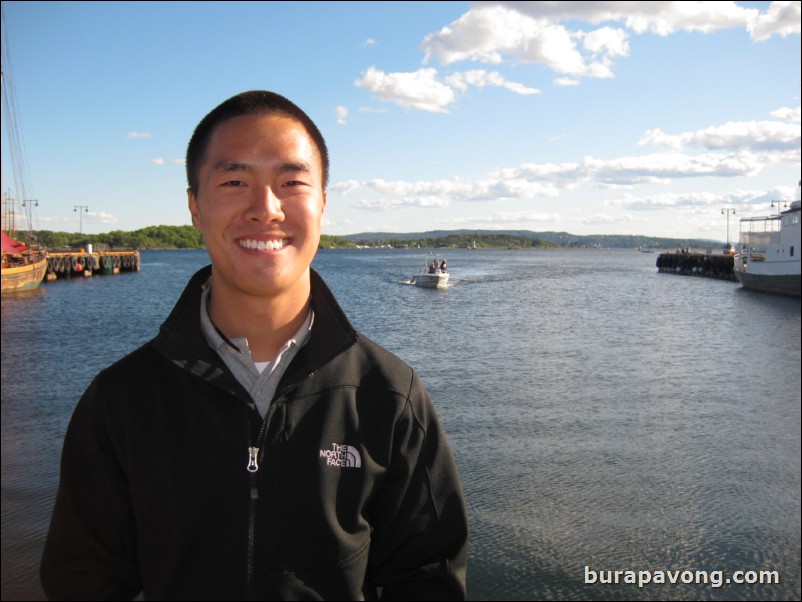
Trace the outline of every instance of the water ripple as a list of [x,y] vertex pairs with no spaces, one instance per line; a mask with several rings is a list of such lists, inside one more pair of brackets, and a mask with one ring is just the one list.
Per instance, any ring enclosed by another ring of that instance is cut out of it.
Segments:
[[[411,364],[421,375],[434,400],[459,464],[471,525],[468,581],[470,598],[492,600],[565,599],[604,600],[775,600],[800,598],[800,302],[745,292],[730,282],[657,274],[653,256],[633,252],[561,251],[520,252],[448,250],[453,286],[444,291],[398,285],[417,271],[423,255],[410,251],[323,251],[314,262],[358,328]],[[3,599],[41,599],[36,571],[57,479],[61,438],[75,402],[96,371],[153,335],[192,271],[206,261],[203,253],[144,253],[141,274],[56,283],[36,295],[2,300],[2,432]],[[585,583],[585,566],[594,571],[625,570],[779,570],[780,585],[610,585]]]

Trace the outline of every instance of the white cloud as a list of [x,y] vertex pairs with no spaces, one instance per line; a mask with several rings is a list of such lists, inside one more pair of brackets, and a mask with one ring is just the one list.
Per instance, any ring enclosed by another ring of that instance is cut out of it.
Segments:
[[646,221],[644,220],[637,220],[632,216],[627,214],[621,215],[595,214],[578,219],[580,223],[587,226],[619,225],[620,224],[630,224],[635,221]]
[[130,131],[127,135],[128,140],[149,139],[152,137],[152,133],[148,132],[142,132]]
[[329,219],[328,214],[324,214],[323,221],[324,226],[328,229],[329,228],[345,227],[350,228],[356,224],[353,220],[346,218],[339,220],[333,220]]
[[765,41],[775,34],[783,37],[794,34],[800,34],[802,15],[801,3],[797,1],[775,1],[770,4],[767,12],[761,14],[750,22],[748,29],[752,38],[758,41]]
[[764,212],[773,200],[780,199],[787,199],[792,198],[795,191],[792,187],[784,187],[780,186],[769,190],[741,190],[737,189],[726,193],[698,192],[673,193],[669,192],[645,196],[637,196],[625,195],[616,199],[607,201],[605,205],[613,207],[621,207],[633,211],[649,211],[679,208],[690,208],[713,209],[718,212],[722,207],[735,208],[737,215]]
[[606,22],[622,22],[628,28],[639,34],[650,33],[665,36],[678,30],[708,32],[720,29],[746,27],[760,17],[760,10],[741,7],[736,2],[715,0],[713,1],[687,2],[663,1],[638,2],[592,1],[536,2],[531,1],[517,2],[473,2],[477,8],[503,6],[519,12],[533,19],[545,19],[553,21],[584,21],[594,24]]
[[171,164],[172,163],[176,165],[185,165],[186,161],[184,158],[175,158],[171,160]]
[[355,85],[369,90],[386,102],[390,102],[406,107],[432,112],[448,112],[448,106],[457,101],[457,92],[466,92],[470,87],[481,88],[490,86],[504,88],[521,95],[536,95],[542,92],[537,89],[528,87],[520,83],[508,81],[498,71],[474,70],[453,73],[440,80],[435,68],[423,68],[415,72],[395,73],[385,73],[372,66]]
[[419,196],[415,197],[394,199],[364,200],[359,201],[352,206],[358,208],[373,211],[380,211],[384,212],[411,207],[441,209],[446,207],[450,204],[448,199],[432,196]]
[[372,39],[373,38],[368,38],[359,46],[362,47],[369,47],[377,44],[376,40]]
[[500,179],[490,178],[467,180],[456,178],[450,180],[424,181],[411,182],[402,180],[392,181],[377,179],[362,182],[350,181],[336,184],[330,189],[345,196],[357,193],[363,194],[372,194],[381,197],[381,201],[371,201],[363,200],[355,205],[361,208],[374,208],[379,205],[384,209],[411,206],[447,206],[450,201],[492,201],[516,199],[531,199],[541,197],[553,197],[558,195],[558,190],[553,184],[530,181],[523,178],[510,178]]
[[695,131],[672,135],[657,129],[647,131],[639,142],[639,146],[649,144],[679,150],[687,146],[703,147],[712,150],[738,150],[754,152],[775,151],[784,152],[798,150],[802,141],[802,133],[798,123],[774,121],[749,121],[745,122],[731,122]]
[[337,123],[340,125],[345,125],[349,122],[347,121],[348,115],[348,109],[344,106],[336,106],[335,110],[337,117]]
[[720,177],[751,176],[756,174],[763,168],[758,156],[749,153],[715,154],[711,153],[695,156],[678,153],[666,153],[616,158],[611,160],[601,160],[590,157],[583,159],[583,169],[597,182],[603,185],[618,186],[628,186],[645,183],[660,183],[667,180],[706,176]]
[[[113,224],[118,223],[119,220],[117,216],[104,212],[89,212],[84,218],[84,220],[92,223],[109,224]],[[89,219],[87,220],[87,215]]]
[[[563,190],[572,190],[588,184],[607,189],[630,188],[640,184],[665,184],[673,180],[704,177],[745,177],[757,175],[766,165],[782,163],[798,164],[800,160],[799,108],[774,111],[774,115],[787,121],[730,122],[689,133],[671,135],[656,129],[645,133],[639,144],[653,144],[670,148],[671,152],[609,158],[586,157],[578,162],[554,163],[526,163],[513,167],[497,169],[480,178],[453,178],[428,181],[415,181],[374,179],[364,181],[350,180],[335,184],[331,190],[344,196],[359,194],[362,198],[355,206],[359,208],[386,211],[408,207],[446,207],[450,202],[529,201],[558,197]],[[693,206],[713,202],[723,202],[720,194],[712,201],[703,195],[694,197],[662,195],[632,200],[624,196],[626,206],[638,210],[668,206]],[[693,155],[680,151],[686,146],[698,146],[714,151]],[[466,76],[460,81],[473,83],[484,81],[486,73]],[[728,202],[737,202],[739,197],[735,194]],[[791,198],[789,194],[777,198]]]
[[533,211],[523,211],[519,212],[499,212],[492,215],[490,221],[494,223],[506,226],[510,224],[535,223],[556,223],[560,221],[560,216],[554,213],[546,214]]
[[[556,72],[574,76],[588,75],[592,70],[578,50],[575,36],[562,26],[543,19],[533,19],[511,8],[503,6],[490,6],[471,10],[449,26],[424,38],[425,63],[434,58],[444,65],[467,60],[496,64],[502,63],[507,57],[524,62],[544,64]],[[603,48],[600,35],[596,46],[600,52]]]
[[[548,182],[550,186],[562,189],[569,189],[577,187],[589,179],[589,174],[583,165],[579,163],[564,163],[562,164],[525,164],[512,168],[505,168],[496,170],[490,173],[488,177],[503,180],[522,180],[542,183]],[[548,196],[554,196],[553,192]]]
[[360,190],[361,186],[360,182],[356,180],[347,180],[332,184],[329,188],[330,191],[344,195],[344,196],[356,191]]
[[495,71],[490,72],[483,70],[472,70],[468,71],[455,73],[445,78],[445,82],[449,85],[461,91],[466,91],[470,85],[477,88],[483,88],[489,86],[506,88],[507,89],[521,95],[532,95],[541,94],[541,90],[527,87],[520,83],[507,81],[501,74]]
[[[103,224],[111,224],[118,223],[119,218],[113,214],[102,212],[89,211],[87,212],[83,212],[83,217],[81,218],[84,223]],[[77,216],[67,216],[62,219],[63,222],[74,222],[78,219]]]
[[152,158],[154,159],[150,159],[150,163],[161,166],[166,164],[166,162],[164,158]]
[[766,12],[724,1],[678,2],[662,1],[644,2],[576,1],[554,2],[491,2],[472,2],[472,8],[451,24],[425,37],[422,44],[425,64],[434,59],[444,66],[465,60],[498,65],[507,61],[540,64],[559,74],[571,77],[558,80],[558,86],[582,77],[613,78],[613,59],[630,56],[629,33],[624,29],[607,25],[587,32],[576,28],[576,21],[593,24],[618,23],[628,30],[637,34],[649,33],[664,36],[680,31],[709,33],[721,29],[744,28],[758,42],[776,35],[786,36],[800,33],[800,2],[772,2]]
[[590,52],[596,54],[607,54],[611,56],[628,56],[630,51],[627,33],[621,30],[608,27],[604,27],[585,34],[582,39],[584,48]]
[[[82,219],[84,223],[115,224],[119,222],[119,218],[115,215],[104,212],[84,212]],[[79,219],[77,215],[71,212],[67,215],[52,216],[41,216],[37,217],[37,221],[49,224],[73,224]]]
[[798,107],[794,109],[783,107],[772,112],[771,115],[776,118],[799,124],[802,120],[802,107]]
[[452,88],[438,80],[436,69],[426,68],[413,72],[385,73],[371,66],[361,78],[355,82],[355,86],[367,89],[378,96],[382,100],[410,108],[431,112],[447,112],[447,107],[456,100],[456,96]]
[[558,78],[554,80],[554,84],[559,87],[563,87],[576,86],[580,85],[580,81],[576,79],[572,78]]
[[688,155],[679,153],[664,153],[606,159],[587,157],[579,163],[553,164],[528,164],[494,171],[486,177],[473,179],[454,178],[447,180],[421,181],[388,180],[346,181],[332,185],[331,191],[342,196],[357,195],[362,197],[354,206],[361,209],[386,211],[411,207],[446,207],[452,202],[495,202],[516,200],[533,201],[560,196],[560,190],[571,190],[588,183],[604,188],[629,187],[639,184],[663,184],[671,180],[700,177],[720,177],[753,176],[764,167],[758,156],[748,153]]
[[670,179],[707,176],[755,175],[763,166],[759,156],[748,153],[715,154],[711,153],[695,156],[679,153],[658,153],[654,154],[606,159],[586,157],[579,163],[549,164],[524,164],[517,167],[497,170],[490,176],[501,179],[513,178],[542,183],[549,182],[559,189],[572,189],[590,181],[605,186],[629,186],[640,183],[661,183]]
[[519,228],[529,225],[558,224],[561,219],[559,214],[553,213],[543,213],[531,211],[505,212],[498,212],[490,215],[457,217],[450,217],[434,221],[435,224],[444,224],[451,228],[458,226],[486,229],[509,229],[512,223]]

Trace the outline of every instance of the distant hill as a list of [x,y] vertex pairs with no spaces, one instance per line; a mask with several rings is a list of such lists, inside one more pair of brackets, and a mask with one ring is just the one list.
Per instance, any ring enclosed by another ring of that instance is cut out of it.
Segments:
[[[475,245],[479,248],[536,248],[560,246],[602,248],[629,248],[674,249],[678,248],[715,249],[721,248],[724,243],[711,240],[662,238],[632,235],[575,235],[565,232],[536,232],[525,230],[437,230],[428,232],[406,233],[369,232],[340,236],[321,235],[320,248],[347,248],[359,245],[374,246],[420,246],[425,248],[444,247],[466,247]],[[43,231],[34,231],[34,240],[45,248],[52,249],[70,247],[81,247],[91,243],[96,247],[150,249],[190,249],[205,248],[201,232],[188,225],[182,226],[159,225],[128,232],[114,231],[103,234],[89,234]]]
[[[640,236],[641,235],[576,235],[565,232],[536,232],[525,230],[437,230],[428,232],[406,233],[368,232],[341,236],[357,244],[373,245],[384,244],[394,245],[403,244],[412,244],[422,241],[445,241],[456,237],[466,240],[475,238],[477,246],[507,246],[507,240],[518,239],[527,246],[531,246],[528,241],[540,241],[554,245],[580,247],[611,248],[638,248],[673,249],[679,247],[706,248],[718,248],[725,243],[707,239],[686,239]],[[494,241],[504,241],[501,245],[490,243]]]
[[[159,225],[132,231],[113,231],[101,234],[88,234],[46,231],[42,230],[33,232],[35,242],[47,249],[79,248],[91,244],[98,250],[109,248],[152,249],[205,249],[202,233],[190,225],[178,226]],[[336,236],[321,235],[320,248],[343,248],[356,247],[355,243]]]

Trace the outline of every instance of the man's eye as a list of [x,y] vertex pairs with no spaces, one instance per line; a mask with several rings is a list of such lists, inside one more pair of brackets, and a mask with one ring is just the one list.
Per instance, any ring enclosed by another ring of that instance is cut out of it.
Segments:
[[236,180],[233,180],[229,181],[223,182],[222,186],[231,187],[236,187],[243,186],[246,184],[242,181]]

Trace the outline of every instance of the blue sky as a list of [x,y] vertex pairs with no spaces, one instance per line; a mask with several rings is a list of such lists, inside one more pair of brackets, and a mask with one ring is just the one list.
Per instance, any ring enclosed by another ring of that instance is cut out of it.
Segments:
[[[9,45],[11,75],[29,177],[25,195],[36,200],[35,228],[92,233],[191,223],[186,203],[183,155],[194,126],[212,108],[231,95],[250,89],[270,89],[291,98],[318,123],[330,147],[333,166],[323,233],[402,232],[442,229],[511,229],[725,239],[728,214],[731,231],[737,231],[737,217],[768,213],[771,199],[794,199],[800,175],[800,2],[50,2],[2,2]],[[3,190],[15,195],[3,115]],[[76,206],[87,207],[80,225]]]

